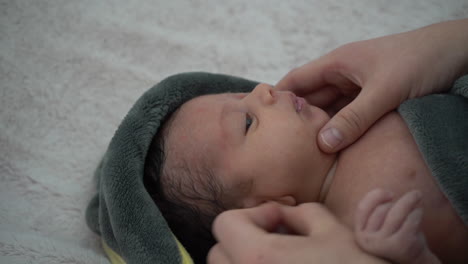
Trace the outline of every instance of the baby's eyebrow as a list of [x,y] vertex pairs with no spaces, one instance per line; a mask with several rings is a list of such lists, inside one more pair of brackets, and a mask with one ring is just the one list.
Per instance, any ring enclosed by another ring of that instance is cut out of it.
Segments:
[[220,111],[218,123],[220,127],[221,135],[222,140],[223,140],[227,141],[230,145],[234,145],[237,141],[234,132],[232,124],[231,124],[227,122],[228,121],[227,116],[231,115],[233,111],[233,107],[229,103],[229,99],[234,99],[231,94],[226,102],[224,102]]
[[237,99],[242,99],[246,93],[228,93],[226,94],[232,98]]
[[225,125],[226,117],[228,110],[227,104],[225,102],[222,106],[222,108],[219,115],[218,123],[220,127],[221,132],[221,136],[222,140],[229,139],[226,141],[231,142],[232,142],[232,134],[230,130],[229,132]]

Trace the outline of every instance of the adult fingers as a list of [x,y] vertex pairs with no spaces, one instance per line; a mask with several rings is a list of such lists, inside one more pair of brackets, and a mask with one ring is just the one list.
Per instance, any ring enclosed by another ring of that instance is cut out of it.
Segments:
[[330,117],[333,117],[337,113],[344,107],[354,100],[354,98],[346,97],[341,97],[337,99],[334,102],[327,106],[322,108],[324,110],[328,113]]
[[304,94],[326,85],[325,79],[323,77],[323,72],[327,69],[326,64],[327,60],[327,56],[323,56],[304,65],[299,67],[292,70],[288,73],[276,84],[275,88],[279,90],[288,90],[293,92],[297,94]]
[[217,217],[213,224],[213,233],[215,237],[222,246],[227,257],[232,260],[237,256],[241,256],[247,251],[261,244],[262,237],[269,232],[274,230],[278,225],[280,221],[280,215],[278,205],[274,204],[267,204],[254,208],[233,210],[224,212]]
[[322,151],[329,153],[334,153],[355,142],[372,124],[389,111],[397,107],[400,102],[400,98],[392,98],[392,96],[384,94],[376,89],[363,89],[361,93],[350,103],[338,112],[321,130],[318,139],[318,144]]
[[220,244],[217,244],[211,248],[208,254],[207,259],[207,263],[210,264],[227,264],[231,263],[231,262],[224,251]]
[[321,232],[325,232],[333,228],[338,224],[338,220],[325,208],[321,204],[315,203],[304,203],[296,207],[280,206],[281,216],[281,224],[285,225],[287,229],[291,231],[296,234],[305,236],[309,235],[313,233],[316,234]]

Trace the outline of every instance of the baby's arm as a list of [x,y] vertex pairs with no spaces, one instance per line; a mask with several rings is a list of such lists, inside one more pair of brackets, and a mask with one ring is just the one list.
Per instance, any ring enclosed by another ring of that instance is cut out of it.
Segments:
[[422,209],[418,206],[422,194],[418,191],[412,191],[405,194],[397,201],[393,201],[391,193],[380,189],[376,189],[368,193],[360,202],[357,209],[355,221],[355,234],[357,242],[361,248],[369,253],[388,259],[393,262],[403,264],[409,263],[420,264],[426,264],[441,263],[438,259],[429,249],[425,241],[424,235],[420,229],[420,224],[422,217]]

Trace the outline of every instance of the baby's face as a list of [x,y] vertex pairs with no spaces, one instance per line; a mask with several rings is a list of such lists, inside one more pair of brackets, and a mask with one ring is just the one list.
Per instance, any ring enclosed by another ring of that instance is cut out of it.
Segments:
[[244,207],[251,207],[267,201],[276,201],[291,205],[304,202],[317,201],[323,181],[335,159],[335,155],[331,155],[321,152],[316,143],[317,133],[330,118],[323,110],[308,104],[290,92],[274,91],[270,85],[260,84],[250,93],[233,93],[201,96],[189,101],[182,105],[173,120],[166,141],[166,166],[178,166],[182,161],[193,170],[208,166],[223,186],[249,185],[248,191],[237,201]]

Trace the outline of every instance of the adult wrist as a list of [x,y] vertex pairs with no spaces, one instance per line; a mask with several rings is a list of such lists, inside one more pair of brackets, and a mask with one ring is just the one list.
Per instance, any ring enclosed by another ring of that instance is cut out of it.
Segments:
[[[431,93],[449,89],[454,81],[463,75],[468,73],[468,19],[454,20],[437,23],[407,33],[415,33],[421,47],[422,62],[430,68],[423,66],[425,70],[424,75],[425,77],[421,83],[421,87],[429,87]],[[427,94],[427,91],[417,95],[419,96]]]
[[442,51],[449,55],[447,63],[452,63],[454,67],[453,70],[453,80],[465,74],[468,74],[468,19],[462,19],[460,20],[455,20],[443,22],[434,26],[438,26],[438,33],[441,37],[440,41],[444,41],[447,45],[446,49]]
[[456,49],[460,50],[460,54],[461,64],[457,78],[458,77],[465,74],[468,74],[468,19],[461,19],[463,20],[450,21],[446,23],[454,23],[454,30],[453,32],[456,43],[454,44]]

